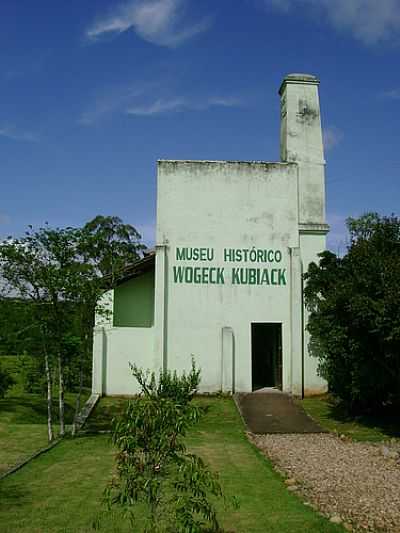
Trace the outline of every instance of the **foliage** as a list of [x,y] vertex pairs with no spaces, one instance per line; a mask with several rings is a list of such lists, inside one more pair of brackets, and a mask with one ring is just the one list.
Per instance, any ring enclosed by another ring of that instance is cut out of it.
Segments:
[[[24,392],[21,385],[21,377],[18,368],[18,362],[22,356],[0,356],[1,368],[6,368],[14,378],[16,383],[8,392],[4,399],[0,399],[0,474],[31,456],[40,449],[45,447],[48,441],[47,434],[47,402],[42,394]],[[65,393],[65,416],[67,425],[73,422],[76,393]],[[0,531],[8,531],[11,526],[4,528],[4,524],[0,524]],[[53,410],[55,421],[57,418],[57,412],[55,404]],[[48,481],[50,487],[54,479],[50,475]],[[65,483],[68,476],[61,476]],[[46,526],[38,529],[49,531]],[[0,508],[0,516],[3,512],[5,508]],[[85,391],[85,399],[90,391]],[[28,355],[25,359],[32,359]]]
[[326,395],[309,397],[300,400],[296,400],[312,418],[318,422],[323,428],[338,435],[344,435],[356,441],[379,442],[389,441],[392,438],[400,438],[400,421],[397,413],[390,413],[386,414],[381,412],[375,415],[371,414],[361,415],[352,415],[341,400],[327,393]]
[[4,398],[4,397],[7,392],[15,383],[15,381],[10,372],[6,369],[2,367],[1,362],[0,365],[0,398]]
[[28,339],[32,336],[32,330],[33,326],[31,322],[32,313],[29,307],[30,303],[24,300],[8,297],[4,297],[0,299],[0,355],[7,355],[11,354],[15,355],[23,352],[23,347]]
[[46,391],[46,379],[43,359],[41,358],[25,354],[24,354],[17,357],[17,361],[16,365],[18,370],[19,380],[22,386],[22,390],[27,393],[36,393],[44,395]]
[[135,365],[130,365],[132,372],[142,389],[147,395],[166,398],[170,399],[181,405],[187,405],[198,391],[198,387],[200,383],[200,378],[201,370],[196,368],[194,358],[192,358],[191,369],[187,375],[184,371],[179,377],[176,371],[164,370],[160,371],[158,381],[154,372],[150,374],[139,368]]
[[140,254],[146,247],[140,243],[141,236],[134,227],[128,224],[124,224],[120,218],[115,216],[106,216],[98,215],[83,227],[83,242],[81,249],[83,256],[97,267],[102,276],[110,276],[113,283],[119,271],[135,260],[140,258]]
[[394,216],[384,217],[371,213],[357,219],[349,219],[347,223],[351,239],[351,243],[345,256],[339,257],[327,251],[321,254],[319,265],[312,263],[306,275],[305,301],[310,313],[308,328],[311,335],[310,352],[319,358],[319,369],[322,376],[327,379],[331,391],[343,400],[352,411],[377,411],[385,407],[394,406],[400,402],[400,292],[397,287],[400,276],[400,219]]
[[[27,352],[39,359],[25,371],[27,389],[41,388],[41,375],[34,371],[33,366],[41,367],[46,380],[49,409],[49,439],[51,440],[51,399],[54,376],[58,383],[61,435],[64,430],[64,393],[65,387],[78,389],[76,413],[80,410],[80,392],[90,376],[85,377],[90,371],[93,327],[95,310],[105,289],[103,274],[109,275],[107,285],[110,289],[117,278],[117,270],[137,257],[144,246],[139,243],[140,236],[132,226],[123,223],[119,218],[98,216],[81,228],[52,228],[47,224],[35,231],[31,225],[24,237],[5,240],[0,247],[0,276],[3,282],[1,307],[12,309],[14,322],[0,327],[0,343],[13,353]],[[25,321],[15,314],[19,310]],[[35,384],[35,376],[39,376]]]
[[200,408],[189,401],[199,382],[199,374],[193,361],[191,373],[180,377],[162,371],[157,381],[154,374],[148,374],[133,366],[132,371],[142,388],[142,394],[136,399],[129,402],[123,415],[115,420],[112,435],[113,444],[120,450],[117,456],[117,474],[106,491],[108,502],[121,507],[128,513],[136,532],[138,525],[138,512],[144,521],[144,531],[153,533],[160,532],[193,533],[221,531],[214,506],[209,496],[222,497],[222,490],[216,475],[212,473],[201,459],[195,455],[188,453],[184,441],[188,429],[200,419]]

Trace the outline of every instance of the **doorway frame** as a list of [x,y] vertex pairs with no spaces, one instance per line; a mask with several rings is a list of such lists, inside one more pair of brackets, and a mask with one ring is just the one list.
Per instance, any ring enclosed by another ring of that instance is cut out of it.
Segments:
[[[284,387],[284,352],[283,348],[284,336],[284,323],[281,321],[251,321],[250,326],[250,387],[252,392],[255,392],[260,389],[254,389],[253,372],[253,326],[260,325],[264,325],[277,326],[280,328],[277,330],[278,334],[278,366],[279,376],[277,381],[274,376],[274,382],[278,381],[280,383],[272,386],[266,386],[261,388],[269,388],[278,390],[283,391]],[[275,375],[275,368],[274,373]]]

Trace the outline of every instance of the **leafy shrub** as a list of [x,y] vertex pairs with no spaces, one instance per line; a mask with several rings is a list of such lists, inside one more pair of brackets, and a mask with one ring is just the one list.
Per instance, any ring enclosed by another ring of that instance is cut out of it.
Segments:
[[11,374],[7,369],[3,368],[0,363],[0,398],[4,398],[4,397],[9,389],[15,384],[15,381]]
[[184,438],[189,427],[198,421],[201,414],[201,410],[190,401],[200,381],[200,375],[193,362],[190,374],[179,376],[175,373],[161,372],[158,378],[134,366],[131,370],[141,386],[142,394],[137,398],[129,402],[123,415],[113,421],[112,442],[119,449],[116,459],[116,474],[106,491],[106,497],[109,504],[121,507],[131,520],[133,530],[150,533],[167,532],[182,533],[221,532],[214,505],[209,496],[219,497],[223,496],[221,487],[215,474],[211,472],[201,459],[186,450]]
[[18,355],[17,364],[19,379],[24,392],[31,393],[35,393],[45,395],[46,393],[46,382],[44,362],[41,358],[34,356],[24,354],[19,356]]
[[168,398],[179,404],[185,405],[189,403],[198,390],[200,379],[201,370],[196,368],[194,358],[192,358],[191,370],[187,375],[184,371],[179,377],[176,371],[165,370],[161,370],[157,380],[154,372],[152,373],[146,372],[134,365],[130,365],[133,374],[145,394],[162,398]]
[[395,217],[381,217],[374,213],[355,219],[349,219],[347,223],[350,232],[351,242],[346,255],[339,257],[330,252],[321,253],[319,265],[312,263],[306,275],[305,301],[310,312],[308,327],[311,337],[311,353],[319,358],[319,369],[322,376],[328,381],[330,390],[334,393],[354,412],[381,412],[383,408],[394,408],[400,404],[400,293],[398,286],[400,275],[400,219]]

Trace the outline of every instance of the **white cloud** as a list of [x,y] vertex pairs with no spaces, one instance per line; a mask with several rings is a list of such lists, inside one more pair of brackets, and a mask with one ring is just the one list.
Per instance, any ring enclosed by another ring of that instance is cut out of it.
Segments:
[[185,15],[186,0],[132,0],[117,6],[107,14],[96,19],[86,32],[86,36],[90,39],[96,39],[108,34],[122,33],[131,29],[136,32],[138,36],[151,43],[163,46],[175,47],[194,36],[209,29],[212,22],[211,18],[206,17],[197,22],[190,21]]
[[33,142],[39,142],[39,137],[31,132],[25,131],[21,131],[13,126],[0,126],[0,136],[14,141]]
[[186,96],[176,95],[176,91],[168,87],[168,82],[149,82],[137,82],[125,85],[107,87],[93,96],[91,104],[80,116],[78,122],[83,125],[89,126],[108,116],[116,114],[124,114],[147,117],[156,116],[161,114],[186,111],[202,111],[214,107],[237,107],[242,105],[242,100],[236,96],[226,95],[206,96],[202,95],[194,96]]
[[265,0],[266,5],[284,12],[288,12],[292,8],[308,8],[309,11],[325,18],[337,29],[351,32],[355,38],[366,44],[375,44],[395,38],[399,38],[400,34],[400,4],[399,0]]
[[213,97],[208,100],[208,107],[215,105],[215,106],[228,107],[237,107],[242,105],[242,101],[239,98],[235,97]]
[[265,0],[267,4],[271,5],[274,8],[285,13],[289,11],[292,6],[293,2],[293,0]]
[[127,114],[133,115],[144,116],[150,116],[168,112],[175,112],[183,110],[186,107],[185,102],[183,99],[178,98],[169,100],[158,99],[150,104],[144,104],[131,107],[126,110]]
[[383,92],[382,95],[385,99],[386,98],[394,100],[400,100],[400,89],[393,89]]
[[332,149],[336,146],[342,141],[343,137],[343,132],[339,129],[334,126],[323,128],[323,138],[324,148],[326,152],[330,151]]
[[116,112],[120,112],[147,91],[151,90],[154,84],[148,83],[138,82],[124,85],[117,85],[106,88],[95,95],[89,108],[82,113],[79,119],[79,123],[86,125],[90,125],[96,122],[106,116]]
[[242,104],[239,99],[234,97],[213,97],[206,99],[188,99],[181,97],[180,98],[164,99],[157,99],[150,103],[146,103],[128,108],[126,112],[131,115],[146,116],[158,115],[163,113],[180,112],[185,110],[192,111],[200,111],[208,109],[211,107],[236,107]]

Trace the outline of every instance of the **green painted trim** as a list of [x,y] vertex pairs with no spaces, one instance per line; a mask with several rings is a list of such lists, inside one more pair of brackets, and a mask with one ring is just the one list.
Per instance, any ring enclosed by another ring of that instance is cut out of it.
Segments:
[[117,327],[149,327],[153,326],[154,320],[154,298],[155,276],[154,271],[150,271],[129,280],[116,287],[114,291],[113,318],[113,325]]

